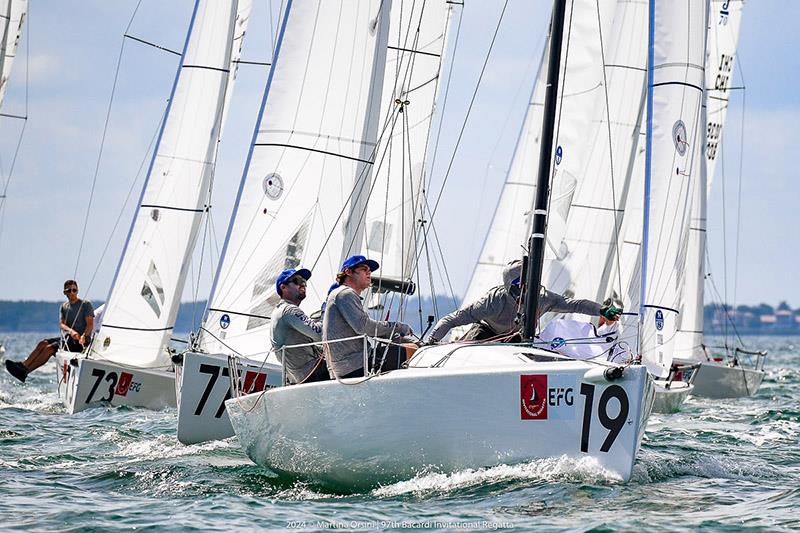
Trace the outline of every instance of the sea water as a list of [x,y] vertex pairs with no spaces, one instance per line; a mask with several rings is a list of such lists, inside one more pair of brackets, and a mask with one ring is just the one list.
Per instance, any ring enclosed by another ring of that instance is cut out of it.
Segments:
[[[235,439],[185,447],[175,439],[176,410],[159,411],[98,407],[70,416],[60,404],[53,363],[32,374],[23,386],[3,370],[0,374],[0,530],[85,530],[363,530],[595,530],[796,530],[800,528],[800,337],[746,337],[749,347],[769,350],[764,381],[757,396],[732,400],[689,399],[679,414],[651,416],[631,482],[624,484],[608,478],[589,461],[556,459],[445,474],[431,473],[363,493],[337,494],[308,483],[282,481],[244,456]],[[21,360],[44,335],[11,334],[6,341],[7,358]]]

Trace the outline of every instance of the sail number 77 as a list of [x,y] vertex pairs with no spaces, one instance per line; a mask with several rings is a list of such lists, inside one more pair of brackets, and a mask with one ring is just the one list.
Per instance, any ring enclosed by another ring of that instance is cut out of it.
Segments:
[[[602,426],[609,431],[600,449],[601,452],[608,452],[626,423],[629,412],[629,401],[624,388],[618,385],[609,385],[601,394],[598,404],[598,418]],[[581,383],[580,393],[585,399],[580,448],[582,452],[588,452],[590,431],[591,427],[594,402],[595,385],[587,383]],[[619,402],[619,411],[615,417],[609,416],[608,405],[613,397]]]

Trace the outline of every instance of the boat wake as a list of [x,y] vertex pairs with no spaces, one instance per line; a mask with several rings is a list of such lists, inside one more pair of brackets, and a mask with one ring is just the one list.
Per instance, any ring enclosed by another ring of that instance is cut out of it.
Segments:
[[693,452],[683,454],[679,457],[671,454],[641,450],[631,480],[631,484],[645,484],[664,481],[674,478],[691,476],[699,478],[741,480],[754,481],[781,477],[780,472],[774,467],[761,460],[743,461],[739,458],[731,457],[722,454],[713,454]]
[[466,490],[479,487],[484,490],[490,485],[506,485],[520,482],[533,483],[576,482],[594,484],[604,484],[620,482],[620,478],[599,465],[595,459],[589,457],[578,459],[563,457],[541,459],[514,465],[502,465],[474,470],[470,469],[448,474],[433,472],[419,474],[412,479],[380,487],[371,492],[376,497],[392,497],[407,494],[415,495],[437,493],[447,493]]

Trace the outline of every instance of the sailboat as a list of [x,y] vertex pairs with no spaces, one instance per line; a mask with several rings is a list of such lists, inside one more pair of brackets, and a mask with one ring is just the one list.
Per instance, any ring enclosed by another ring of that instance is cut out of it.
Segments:
[[[652,381],[643,365],[620,367],[604,362],[577,361],[539,347],[529,339],[523,345],[461,344],[430,346],[417,350],[406,369],[356,378],[289,386],[235,397],[225,403],[240,445],[253,461],[281,474],[356,488],[404,479],[425,471],[447,472],[553,457],[590,458],[619,479],[629,479],[652,402]],[[552,143],[561,56],[561,40],[567,2],[555,1],[544,113],[545,122],[542,150],[547,166],[540,172],[538,186],[546,189],[550,176],[549,164],[555,151]],[[530,264],[541,264],[544,254],[533,255]],[[527,290],[528,297],[534,299],[538,291]]]
[[[344,257],[358,253],[374,256],[383,265],[368,305],[382,313],[398,303],[388,298],[399,280],[407,280],[413,267],[417,234],[412,230],[420,216],[422,165],[439,73],[448,10],[443,2],[422,3],[405,9],[391,9],[390,2],[361,1],[343,5],[322,2],[288,3],[241,186],[207,311],[194,351],[184,353],[178,371],[178,441],[189,444],[233,436],[234,432],[223,404],[234,392],[229,376],[246,392],[283,385],[283,373],[275,353],[270,353],[270,313],[279,300],[274,288],[276,277],[284,268],[312,268],[303,305],[310,313],[319,309]],[[335,30],[343,23],[355,34]],[[236,355],[236,370],[227,358]],[[310,84],[304,79],[325,80]],[[327,101],[337,105],[319,106]]]
[[[705,156],[708,180],[707,188],[701,186],[695,191],[687,265],[687,277],[680,324],[676,341],[676,373],[694,386],[695,396],[714,398],[727,398],[755,395],[765,374],[763,368],[766,352],[735,347],[727,361],[715,358],[703,340],[703,322],[706,233],[706,198],[710,192],[726,118],[734,67],[738,37],[745,0],[735,1],[711,0],[706,59],[706,91],[707,137]],[[756,357],[749,367],[743,364],[740,355]]]
[[58,387],[65,386],[63,401],[71,414],[100,403],[158,409],[175,405],[174,372],[167,346],[171,336],[188,270],[189,261],[203,216],[207,209],[208,197],[226,105],[232,89],[236,64],[250,11],[250,0],[196,0],[165,116],[131,228],[107,298],[101,327],[85,353],[57,351]]

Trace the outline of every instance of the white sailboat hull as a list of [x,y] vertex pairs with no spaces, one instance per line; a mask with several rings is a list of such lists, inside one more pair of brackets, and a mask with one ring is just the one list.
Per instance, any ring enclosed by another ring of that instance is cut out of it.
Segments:
[[681,381],[675,381],[669,382],[665,380],[654,380],[655,398],[652,412],[663,414],[669,414],[678,412],[681,406],[692,393],[694,388],[691,384]]
[[71,352],[59,351],[56,355],[59,394],[69,413],[73,414],[93,406],[102,405],[138,407],[157,410],[176,406],[175,385],[175,373],[156,370],[135,368],[101,360],[87,359],[81,354]]
[[[611,474],[629,480],[652,403],[653,384],[644,367],[627,367],[622,378],[611,383],[602,378],[605,366],[548,356],[554,362],[534,362],[519,353],[544,351],[518,347],[476,346],[460,364],[394,371],[365,381],[361,378],[277,388],[262,394],[252,394],[226,401],[228,412],[243,449],[253,461],[278,473],[352,488],[367,487],[409,478],[426,471],[450,472],[550,457],[593,458]],[[422,351],[435,351],[431,360],[446,359],[455,344]],[[536,379],[539,397],[533,403],[525,384]],[[491,365],[486,362],[494,355],[502,356]]]
[[[232,437],[234,432],[223,402],[232,397],[232,385],[229,377],[228,356],[221,354],[205,354],[188,352],[183,355],[183,361],[175,367],[177,376],[175,383],[178,407],[177,439],[184,444],[193,444]],[[282,368],[278,365],[254,361],[238,360],[238,367],[242,386],[245,391],[259,392],[282,384]]]
[[724,363],[707,361],[700,363],[698,367],[693,370],[690,382],[694,387],[694,395],[714,399],[744,397],[756,395],[765,374],[764,370],[750,369],[740,366],[731,367]]

